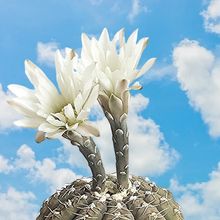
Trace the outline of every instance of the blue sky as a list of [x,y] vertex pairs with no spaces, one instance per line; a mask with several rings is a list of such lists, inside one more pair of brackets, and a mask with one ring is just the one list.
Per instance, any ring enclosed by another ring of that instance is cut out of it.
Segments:
[[[7,104],[5,100],[12,96],[7,90],[7,85],[14,83],[32,87],[24,73],[24,60],[28,58],[42,68],[51,80],[55,80],[55,70],[53,66],[53,59],[54,51],[59,48],[72,47],[79,51],[81,47],[81,33],[85,32],[90,35],[99,36],[103,28],[107,27],[111,36],[123,26],[128,37],[137,27],[139,31],[139,39],[146,36],[150,37],[150,42],[141,59],[141,64],[150,57],[157,57],[157,61],[152,70],[140,79],[144,87],[140,95],[133,93],[130,124],[136,123],[137,128],[131,128],[131,162],[133,166],[132,171],[143,176],[148,176],[158,184],[171,189],[182,206],[187,220],[220,220],[219,208],[215,205],[220,203],[220,168],[220,53],[220,0],[196,0],[192,1],[182,0],[177,1],[171,0],[145,0],[114,1],[106,0],[66,0],[30,1],[0,0],[0,65],[1,69],[0,76],[0,107],[0,201],[5,204],[0,209],[0,220],[13,219],[15,215],[18,220],[33,219],[42,202],[46,198],[58,187],[74,178],[84,175],[90,175],[78,152],[65,142],[54,140],[38,144],[34,142],[35,131],[27,129],[18,129],[13,126],[13,121],[19,117]],[[101,149],[108,168],[112,172],[113,162],[113,155],[109,156],[110,149],[110,133],[106,130],[97,141]],[[107,126],[106,121],[100,117],[96,124],[100,126]],[[141,165],[136,165],[135,158],[140,155],[144,158]],[[7,208],[9,201],[12,209]],[[140,137],[139,141],[134,137]],[[102,144],[109,147],[101,147]],[[21,214],[19,209],[24,210]]]

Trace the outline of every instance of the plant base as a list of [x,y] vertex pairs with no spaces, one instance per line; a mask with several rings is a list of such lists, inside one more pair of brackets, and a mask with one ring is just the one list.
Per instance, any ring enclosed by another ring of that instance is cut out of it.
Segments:
[[91,190],[92,186],[92,181],[87,179],[79,179],[57,192],[44,202],[37,220],[73,220],[77,219],[86,220],[147,220],[184,220],[178,204],[174,200],[171,192],[157,186],[153,182],[146,180],[141,177],[131,176],[130,179],[130,186],[127,190],[120,191],[117,185],[116,177],[108,174],[105,186],[105,191],[101,193],[96,192]]

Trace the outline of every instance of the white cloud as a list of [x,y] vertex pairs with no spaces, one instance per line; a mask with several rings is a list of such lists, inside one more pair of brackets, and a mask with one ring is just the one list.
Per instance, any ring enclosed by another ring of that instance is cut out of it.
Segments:
[[6,174],[10,172],[13,168],[13,167],[14,166],[10,165],[9,160],[1,155],[0,156],[0,173],[6,173]]
[[206,31],[215,33],[220,34],[220,0],[210,0],[208,6],[206,10],[205,10],[201,13],[204,18],[204,24]]
[[178,181],[174,179],[171,180],[171,186],[170,184],[171,191],[176,193],[179,199],[178,200],[183,210],[184,215],[186,220],[219,220],[220,212],[219,206],[220,202],[220,192],[219,188],[220,184],[220,164],[219,162],[217,169],[210,173],[208,182],[200,182],[192,184],[180,185]]
[[15,162],[16,166],[14,167],[18,168],[27,169],[29,172],[28,177],[29,175],[33,182],[40,181],[47,184],[48,184],[49,188],[50,188],[51,192],[53,192],[62,187],[66,184],[70,183],[74,180],[79,177],[74,172],[67,168],[56,168],[56,164],[52,159],[48,158],[46,158],[41,161],[36,160],[35,158],[35,154],[31,148],[26,145],[22,145],[18,150],[17,153],[18,157]]
[[35,195],[31,192],[22,192],[18,191],[12,187],[9,187],[7,191],[8,192],[0,192],[0,220],[6,220],[4,219],[11,220],[15,220],[13,219],[20,220],[25,220],[36,219],[37,212],[37,208],[38,208],[33,202],[35,199]]
[[76,175],[73,171],[67,168],[58,168],[56,167],[56,163],[51,159],[50,158],[46,158],[41,161],[40,160],[36,160],[34,151],[28,146],[24,144],[17,151],[17,157],[13,160],[14,159],[9,160],[5,158],[0,156],[0,172],[8,173],[11,171],[16,171],[20,169],[26,170],[27,172],[27,177],[32,180],[31,181],[35,182],[39,182],[39,181],[47,184],[52,192],[53,192],[62,187],[66,184],[70,183],[81,176]]
[[131,9],[128,15],[128,19],[130,23],[131,22],[132,23],[137,16],[142,12],[147,12],[147,7],[142,5],[140,0],[131,0]]
[[14,165],[15,163],[15,168],[22,169],[20,168],[25,169],[30,169],[34,167],[36,163],[35,156],[35,154],[32,149],[28,146],[24,144],[24,145],[21,146],[17,151],[17,160],[16,158]]
[[186,93],[189,99],[190,103],[196,110],[200,112],[204,121],[209,127],[209,132],[211,136],[216,137],[220,137],[220,104],[219,100],[220,94],[220,59],[207,49],[199,45],[198,41],[192,41],[185,39],[174,49],[173,54],[173,58],[174,64],[177,69],[177,79],[181,85],[181,87]]
[[55,53],[58,48],[58,43],[54,42],[49,42],[45,43],[41,42],[38,42],[37,45],[37,60],[41,63],[49,66],[53,66],[54,65],[54,61]]
[[[168,146],[164,139],[163,134],[160,132],[159,127],[153,120],[143,118],[140,113],[148,104],[149,100],[145,97],[140,94],[135,96],[131,98],[130,110],[128,118],[128,122],[130,137],[130,169],[131,173],[138,175],[158,175],[164,173],[168,169],[175,163],[178,158],[178,155],[176,151]],[[111,172],[115,172],[115,159],[114,152],[112,144],[111,133],[109,125],[107,121],[101,113],[101,111],[96,109],[96,115],[98,115],[100,119],[96,121],[96,122],[101,134],[101,137],[95,139],[96,144],[100,149],[105,167],[108,173]],[[64,142],[62,149],[66,157],[65,159],[71,164],[85,167],[87,166],[86,162],[79,152],[77,148],[66,142]]]
[[82,177],[77,175],[74,172],[67,168],[56,168],[56,166],[55,162],[48,158],[46,158],[42,161],[37,161],[33,171],[32,170],[31,175],[34,179],[34,181],[41,180],[39,181],[47,183],[50,187],[51,192],[53,192],[57,190],[58,189],[62,188],[65,184],[69,184],[70,183],[76,179]]
[[10,128],[13,128],[14,126],[13,122],[18,119],[20,118],[19,114],[17,114],[17,113],[7,102],[8,99],[12,98],[12,95],[7,92],[4,92],[1,83],[0,85],[0,120],[0,132],[3,132]]
[[144,81],[144,83],[151,81],[159,80],[167,78],[170,80],[176,80],[175,69],[173,65],[171,64],[161,64],[159,65],[154,67],[146,74],[144,76],[140,81]]

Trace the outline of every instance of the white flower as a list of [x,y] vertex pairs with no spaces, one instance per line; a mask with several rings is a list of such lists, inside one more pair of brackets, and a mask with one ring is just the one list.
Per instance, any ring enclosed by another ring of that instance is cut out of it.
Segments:
[[[106,28],[102,31],[99,40],[98,40],[93,37],[90,40],[86,34],[82,34],[82,50],[81,57],[83,62],[87,65],[92,63],[96,63],[97,74],[101,84],[104,90],[117,94],[119,87],[120,81],[124,79],[130,84],[136,79],[140,77],[151,68],[154,63],[156,59],[154,58],[149,59],[139,70],[137,68],[139,61],[143,52],[146,47],[149,38],[142,38],[137,43],[137,38],[138,30],[134,31],[125,43],[124,30],[122,29],[116,33],[112,40],[110,40],[108,32]],[[140,87],[133,86],[132,89],[139,89]]]
[[[140,77],[151,68],[154,63],[156,59],[154,58],[149,59],[139,70],[138,68],[138,64],[142,54],[148,42],[148,38],[142,38],[137,43],[137,38],[138,30],[134,31],[125,43],[124,30],[122,29],[115,34],[111,41],[106,27],[102,32],[98,40],[93,37],[90,39],[86,34],[82,34],[82,51],[81,55],[82,61],[84,65],[88,65],[95,62],[96,68],[96,75],[99,81],[101,90],[100,94],[99,99],[103,105],[107,108],[115,108],[116,105],[122,112],[127,112],[129,96],[130,95],[129,90],[133,89],[138,90],[142,88],[138,81],[129,87],[130,84],[135,80]],[[112,102],[107,107],[106,102]]]
[[88,120],[88,114],[91,106],[97,98],[99,90],[99,85],[95,84],[92,79],[86,79],[85,75],[92,72],[94,68],[94,65],[90,65],[84,68],[83,72],[79,74],[77,70],[79,63],[77,55],[73,51],[72,49],[67,48],[65,58],[62,57],[61,52],[57,50],[55,60],[57,81],[60,92],[40,69],[29,60],[25,60],[25,72],[28,78],[33,85],[35,89],[29,89],[20,85],[8,85],[9,90],[18,97],[8,101],[17,111],[24,115],[24,119],[15,122],[16,125],[24,127],[37,128],[39,132],[37,134],[36,140],[40,142],[44,139],[44,135],[48,138],[53,138],[63,134],[66,130],[75,131],[83,135],[91,134],[99,137],[99,132]]

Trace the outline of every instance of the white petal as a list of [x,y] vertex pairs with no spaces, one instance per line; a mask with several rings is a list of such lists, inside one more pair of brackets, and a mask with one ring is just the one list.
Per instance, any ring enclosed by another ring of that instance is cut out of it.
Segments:
[[50,114],[52,113],[48,113],[43,110],[44,109],[39,109],[36,113],[37,115],[45,119],[47,118],[49,114]]
[[139,82],[138,80],[137,82],[136,82],[130,87],[128,88],[131,90],[141,90],[143,88]]
[[141,76],[145,73],[152,67],[156,60],[156,58],[152,58],[148,60],[143,66],[138,73],[136,77],[137,78]]
[[88,118],[88,114],[89,112],[85,110],[81,110],[77,117],[77,120],[84,120]]
[[75,116],[73,108],[71,104],[68,104],[68,105],[64,107],[64,113],[66,117],[70,120],[75,120]]
[[60,138],[63,134],[65,131],[66,130],[56,130],[58,131],[46,133],[45,136],[45,137],[49,139],[53,139]]
[[67,48],[69,47],[65,48],[65,56],[66,54],[65,58],[68,60],[72,60],[75,56],[75,53],[73,49],[71,48]]
[[119,70],[114,70],[116,71],[112,72],[112,77],[111,81],[114,88],[116,88],[117,81],[120,81],[126,78],[128,80],[126,75],[125,74],[125,73],[118,69]]
[[61,54],[60,50],[57,50],[55,54],[55,60],[56,72],[61,72],[62,68],[63,58]]
[[116,45],[116,41],[117,43],[119,40],[120,47],[124,46],[125,42],[124,33],[124,28],[123,28],[119,30],[115,35],[113,39],[113,41]]
[[85,97],[84,101],[85,101],[83,105],[83,109],[86,110],[87,110],[94,104],[97,99],[99,92],[99,86],[98,84],[94,86],[93,86],[90,91],[90,92],[87,97]]
[[60,96],[55,86],[54,85],[47,77],[40,68],[39,68],[30,61],[26,59],[25,64],[25,70],[26,74],[36,89],[36,96],[42,104],[45,104],[45,106],[51,107],[54,109],[55,109],[59,108],[60,102]]
[[94,61],[93,63],[92,61],[92,63],[84,68],[82,73],[81,76],[81,80],[83,83],[94,80],[94,79],[96,75],[94,71],[96,66]]
[[54,132],[58,130],[60,128],[56,126],[55,126],[50,123],[43,123],[39,126],[38,130],[41,131],[45,132],[46,133]]
[[100,136],[99,130],[91,123],[87,122],[83,122],[85,123],[80,124],[76,131],[82,134],[82,135],[89,136],[87,135],[92,135],[97,137]]
[[36,117],[36,112],[34,111],[35,110],[30,108],[32,107],[29,107],[25,101],[26,100],[21,100],[17,98],[12,99],[7,101],[8,103],[9,104],[17,111],[25,116],[30,117]]
[[48,120],[46,121],[53,125],[59,127],[65,126],[65,123],[62,121],[55,119],[53,116],[49,115],[46,120]]
[[129,37],[127,41],[127,43],[131,43],[136,44],[137,41],[138,29],[137,29],[134,31],[133,32]]
[[77,123],[73,124],[75,125],[69,126],[67,123],[66,126],[67,130],[74,130],[72,131],[76,130],[79,124]]
[[33,128],[37,128],[43,121],[43,119],[39,118],[23,118],[25,119],[18,120],[14,122],[15,125],[20,127]]
[[107,91],[112,91],[113,89],[113,87],[111,81],[107,76],[106,74],[100,71],[100,72],[97,73],[97,74],[99,81],[100,84],[102,89],[103,89]]
[[91,42],[90,40],[86,34],[82,33],[81,37],[82,45],[82,56],[86,58],[90,58],[90,59],[92,58],[91,49],[89,48],[91,48],[90,44],[91,46]]
[[98,44],[97,40],[93,37],[92,36],[91,43],[91,52],[93,60],[93,61],[98,62],[99,62],[101,57],[100,58],[100,53],[98,48]]
[[57,118],[61,121],[64,121],[62,122],[66,123],[66,119],[64,115],[60,113],[54,113],[56,114],[52,113],[50,114]]
[[57,49],[55,56],[55,61],[56,73],[56,77],[58,85],[62,94],[64,94],[65,88],[64,84],[64,80],[62,76],[62,72],[63,58],[60,51],[58,50]]
[[75,55],[72,49],[66,48],[66,59],[63,58],[59,50],[56,53],[55,59],[56,69],[56,76],[58,84],[58,85],[63,96],[67,102],[73,102],[75,93],[75,87],[73,81],[73,62],[71,58]]
[[138,29],[136,29],[130,36],[127,41],[126,46],[126,54],[129,56],[131,56],[133,53],[135,49],[136,45],[137,37],[138,33]]
[[51,82],[39,67],[38,67],[29,60],[25,60],[25,72],[28,78],[33,85],[37,88],[39,85],[40,84],[45,83],[45,86],[53,92],[57,90],[56,89],[52,82]]
[[120,67],[118,56],[116,52],[117,51],[112,51],[108,50],[106,53],[106,58],[107,66],[110,68],[111,72],[112,72],[119,69]]
[[29,89],[23,86],[15,84],[10,84],[9,86],[8,84],[8,89],[14,94],[18,97],[22,97],[31,99],[35,101],[37,101],[36,97],[34,95],[34,90]]
[[107,50],[109,42],[109,37],[108,30],[105,28],[104,28],[100,36],[99,41],[100,44],[103,48],[103,50]]
[[149,38],[142,38],[137,44],[135,49],[133,61],[132,69],[135,69],[136,68],[138,64],[142,54],[147,45]]
[[76,111],[78,115],[81,110],[84,102],[83,97],[81,93],[79,93],[76,97],[74,101],[74,106],[76,110]]

